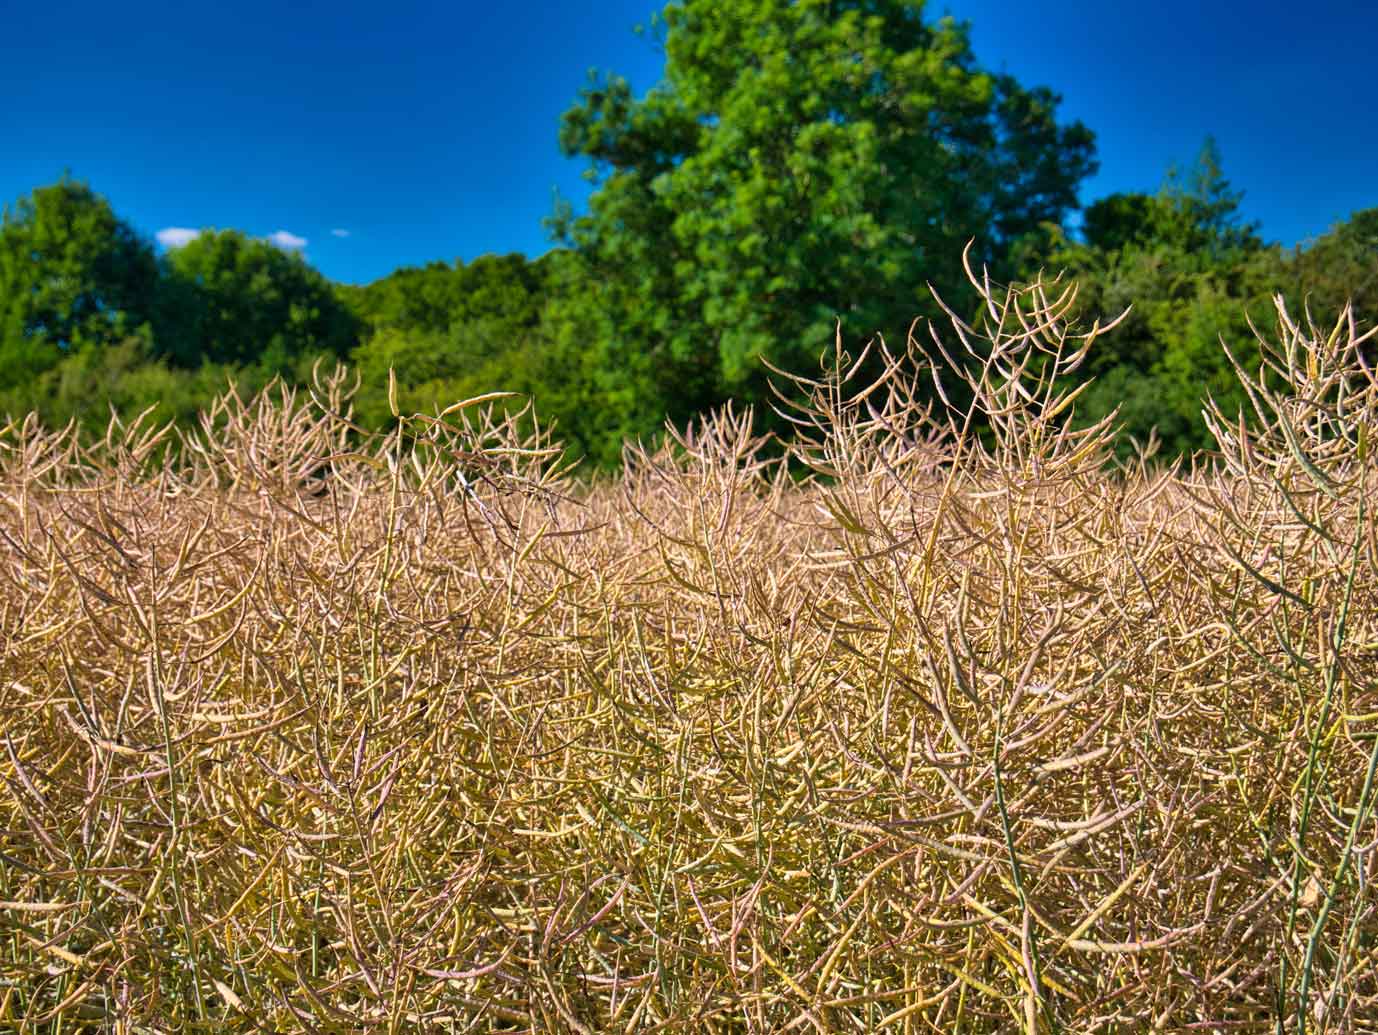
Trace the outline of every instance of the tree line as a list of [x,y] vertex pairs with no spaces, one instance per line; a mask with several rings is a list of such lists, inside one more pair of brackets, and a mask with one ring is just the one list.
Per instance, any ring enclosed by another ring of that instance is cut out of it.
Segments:
[[1144,442],[1155,432],[1170,455],[1208,445],[1198,412],[1204,391],[1233,401],[1238,390],[1218,340],[1248,349],[1250,319],[1268,324],[1275,291],[1329,319],[1351,297],[1361,318],[1378,316],[1378,209],[1365,210],[1296,249],[1268,242],[1247,222],[1209,139],[1192,167],[1168,172],[1158,192],[1117,194],[1080,207],[1079,188],[1096,169],[1094,132],[1059,118],[1059,95],[980,67],[965,23],[929,18],[918,0],[682,0],[668,5],[649,26],[665,51],[665,78],[641,98],[617,75],[591,75],[557,129],[563,154],[586,160],[593,192],[586,212],[560,203],[547,221],[554,248],[536,260],[515,254],[403,269],[366,286],[332,284],[298,255],[233,230],[210,231],[160,255],[86,183],[70,179],[37,188],[5,209],[0,232],[0,412],[103,428],[111,405],[128,412],[156,403],[162,417],[187,421],[232,379],[249,391],[277,376],[301,382],[320,358],[349,362],[363,377],[356,414],[368,428],[388,424],[388,369],[395,369],[401,406],[421,411],[500,388],[530,395],[571,447],[602,466],[616,463],[624,437],[654,435],[667,418],[678,423],[730,398],[756,404],[763,426],[772,423],[766,362],[792,371],[812,371],[839,326],[852,347],[878,335],[901,344],[915,319],[939,316],[929,285],[959,312],[971,310],[959,258],[968,241],[995,278],[1015,282],[1064,268],[1078,279],[1087,316],[1132,313],[1088,360],[1097,384],[1080,400],[1078,419],[1095,419],[1118,405],[1128,432]]

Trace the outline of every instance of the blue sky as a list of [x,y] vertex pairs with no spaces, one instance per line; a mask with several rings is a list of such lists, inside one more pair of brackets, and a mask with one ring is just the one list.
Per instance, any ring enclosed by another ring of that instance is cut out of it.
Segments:
[[[660,7],[652,0],[603,0],[599,3],[260,2],[21,2],[7,9],[0,45],[0,198],[7,203],[69,170],[111,200],[118,213],[150,237],[168,228],[233,227],[299,248],[329,277],[363,283],[401,266],[511,251],[539,254],[550,246],[541,225],[557,189],[578,204],[585,198],[580,163],[561,158],[556,143],[558,120],[594,66],[626,75],[639,93],[660,78],[661,56],[632,29]],[[1083,188],[1084,203],[1118,190],[1155,190],[1170,163],[1189,164],[1208,133],[1220,143],[1226,176],[1245,192],[1244,215],[1260,221],[1265,238],[1291,244],[1315,235],[1358,209],[1378,205],[1378,138],[1371,47],[1378,34],[1378,5],[1356,2],[1204,2],[1015,4],[1007,0],[939,0],[928,11],[971,21],[974,50],[981,64],[1062,93],[1064,118],[1080,118],[1097,133],[1101,172]]]

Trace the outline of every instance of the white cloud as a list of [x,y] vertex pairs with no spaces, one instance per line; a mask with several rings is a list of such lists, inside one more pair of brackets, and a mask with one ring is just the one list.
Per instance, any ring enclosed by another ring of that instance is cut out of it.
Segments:
[[305,248],[308,243],[307,239],[296,235],[286,230],[279,230],[267,236],[268,241],[285,250],[293,250]]
[[331,230],[331,234],[335,237],[340,238],[346,238],[350,236],[350,230],[337,228]]
[[157,231],[155,235],[156,239],[164,248],[172,249],[184,246],[201,234],[200,230],[182,227],[167,227]]

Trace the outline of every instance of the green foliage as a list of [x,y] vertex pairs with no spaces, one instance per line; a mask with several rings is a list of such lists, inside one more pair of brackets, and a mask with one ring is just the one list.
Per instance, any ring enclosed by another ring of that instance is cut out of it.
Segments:
[[1244,192],[1234,190],[1223,175],[1219,148],[1213,137],[1207,136],[1192,168],[1185,174],[1175,168],[1169,170],[1162,192],[1173,218],[1169,228],[1174,240],[1186,249],[1204,252],[1218,262],[1258,248],[1263,243],[1256,233],[1257,224],[1240,222],[1239,211]]
[[115,215],[107,200],[82,183],[67,178],[37,190],[6,209],[0,232],[0,414],[21,415],[35,410],[50,427],[74,420],[93,432],[104,428],[112,407],[129,414],[156,403],[158,418],[189,422],[234,380],[249,392],[279,372],[299,380],[319,353],[342,357],[358,338],[359,322],[336,297],[330,284],[298,256],[235,232],[205,234],[159,261],[151,245]]
[[518,252],[505,255],[484,255],[467,265],[458,261],[453,266],[437,260],[424,267],[404,268],[366,286],[343,285],[336,289],[341,297],[371,328],[406,328],[438,333],[451,332],[457,323],[486,325],[485,333],[501,335],[506,330],[532,324],[539,318],[544,284],[552,260],[548,256],[531,262]]
[[1252,226],[1239,223],[1239,195],[1222,175],[1217,147],[1208,139],[1194,167],[1186,175],[1172,171],[1158,195],[1116,194],[1087,207],[1081,243],[1056,233],[1046,254],[1023,258],[1026,278],[1037,267],[1065,271],[1080,284],[1082,311],[1109,317],[1129,309],[1127,317],[1089,356],[1084,372],[1098,379],[1078,403],[1078,417],[1091,423],[1118,407],[1129,435],[1143,443],[1156,432],[1167,455],[1187,454],[1213,445],[1200,414],[1205,396],[1214,396],[1230,412],[1245,402],[1221,345],[1222,340],[1247,356],[1254,338],[1247,323],[1250,316],[1268,325],[1272,293],[1278,289],[1284,273],[1280,250],[1264,244]]
[[204,233],[167,255],[164,293],[169,319],[157,338],[158,352],[176,366],[193,367],[202,364],[258,364],[274,371],[286,371],[298,357],[320,351],[343,357],[359,338],[360,322],[336,295],[330,283],[299,255],[233,230]]
[[241,393],[251,396],[280,372],[289,383],[308,384],[310,369],[317,356],[308,354],[299,357],[281,372],[260,364],[205,364],[192,369],[177,367],[152,353],[145,339],[133,337],[98,348],[85,348],[74,351],[23,384],[0,389],[0,418],[37,412],[46,426],[56,429],[73,420],[89,434],[102,434],[114,411],[127,419],[153,405],[155,420],[191,426],[232,383]]
[[1346,304],[1352,301],[1358,321],[1366,327],[1378,321],[1378,207],[1355,212],[1346,222],[1337,225],[1304,248],[1296,248],[1291,264],[1291,277],[1286,292],[1292,312],[1300,313],[1307,304],[1323,319],[1337,312]]
[[366,287],[340,286],[339,295],[371,328],[350,357],[363,382],[355,404],[361,423],[378,428],[392,421],[387,392],[390,370],[396,377],[399,406],[406,412],[434,412],[460,400],[495,391],[520,393],[512,407],[521,408],[525,397],[533,398],[541,419],[557,424],[557,434],[575,454],[589,456],[604,467],[618,462],[623,438],[640,430],[629,418],[631,372],[647,367],[647,356],[632,353],[622,363],[603,363],[608,354],[593,344],[610,338],[614,330],[605,323],[592,339],[579,334],[573,321],[556,317],[562,299],[590,289],[580,257],[559,249],[531,262],[518,254],[482,256],[469,264],[434,262],[422,268],[403,269]]
[[232,380],[250,392],[276,375],[302,383],[315,359],[348,359],[362,377],[356,414],[368,428],[390,424],[389,371],[395,372],[402,408],[431,413],[463,398],[504,390],[531,397],[558,437],[602,468],[618,465],[626,438],[655,439],[667,419],[680,426],[729,399],[753,404],[771,426],[766,360],[789,371],[812,371],[839,323],[850,350],[879,332],[895,343],[918,317],[936,315],[929,284],[960,312],[974,311],[958,259],[968,241],[996,280],[1029,280],[1040,270],[1065,270],[1081,283],[1080,310],[1089,315],[1130,315],[1094,349],[1081,371],[1098,380],[1077,402],[1076,420],[1090,422],[1116,409],[1134,439],[1158,434],[1169,457],[1212,446],[1199,412],[1208,394],[1230,413],[1245,403],[1220,341],[1253,360],[1249,318],[1269,327],[1279,290],[1297,315],[1308,305],[1324,324],[1352,298],[1362,330],[1378,318],[1378,209],[1365,210],[1291,253],[1266,243],[1240,216],[1240,195],[1224,176],[1218,149],[1209,138],[1193,166],[1169,172],[1160,192],[1113,194],[1086,207],[1077,236],[1061,226],[1094,162],[1092,133],[1057,121],[1058,96],[979,68],[964,23],[925,20],[925,4],[907,0],[677,0],[652,22],[666,55],[665,79],[641,98],[618,76],[593,76],[558,128],[562,151],[587,159],[594,192],[586,214],[560,204],[548,226],[567,245],[533,261],[515,253],[400,270],[367,286],[333,285],[297,255],[235,231],[205,233],[162,259],[86,185],[66,178],[6,208],[0,230],[0,416],[36,410],[46,423],[103,428],[111,405],[131,413],[157,402],[159,417],[190,421]]
[[146,341],[155,315],[158,269],[152,247],[115,215],[108,202],[81,182],[65,178],[53,185],[39,188],[4,210],[0,233],[0,390],[18,390],[78,351],[109,346],[136,336]]
[[371,427],[384,426],[391,418],[387,395],[390,369],[396,373],[399,405],[409,411],[429,412],[468,397],[494,391],[511,391],[542,396],[542,413],[554,412],[544,388],[553,371],[549,351],[542,347],[540,330],[546,303],[546,280],[553,261],[548,257],[531,263],[518,253],[501,256],[483,256],[468,264],[434,262],[423,268],[403,269],[365,287],[340,287],[340,295],[372,330],[351,355],[363,381],[356,404],[360,418]]
[[[563,319],[600,352],[595,368],[619,372],[632,426],[650,431],[666,414],[678,420],[727,397],[764,398],[763,356],[785,367],[811,369],[840,318],[853,341],[881,333],[902,338],[914,317],[930,308],[925,281],[961,297],[957,255],[973,236],[991,259],[1044,223],[1059,221],[1076,203],[1076,185],[1094,168],[1092,135],[1082,124],[1058,125],[1056,95],[977,68],[964,24],[925,21],[923,3],[896,1],[687,0],[669,5],[655,24],[666,49],[665,80],[640,99],[620,77],[593,78],[562,122],[560,142],[565,154],[589,157],[596,190],[586,216],[558,210],[551,227],[580,254],[589,274],[563,305]],[[646,360],[650,384],[625,366],[632,355]]]
[[531,391],[533,378],[523,369],[519,358],[530,355],[524,349],[478,359],[470,355],[466,363],[465,342],[443,333],[387,328],[375,332],[353,353],[352,360],[363,381],[355,406],[361,422],[375,428],[384,426],[392,420],[388,397],[389,371],[393,371],[397,380],[399,405],[407,412],[433,412],[460,400],[493,391]]
[[691,363],[672,361],[665,352],[628,338],[616,317],[633,306],[635,300],[625,297],[626,285],[600,279],[587,257],[572,251],[553,252],[547,288],[549,299],[539,330],[542,355],[542,391],[536,394],[538,405],[560,421],[559,435],[577,451],[605,469],[620,465],[624,440],[653,440],[660,437],[665,419],[681,423],[720,399],[693,383]]

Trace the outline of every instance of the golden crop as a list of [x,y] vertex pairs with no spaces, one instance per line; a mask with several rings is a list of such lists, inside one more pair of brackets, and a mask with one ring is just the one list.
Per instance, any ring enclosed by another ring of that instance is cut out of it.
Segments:
[[[953,325],[894,356],[882,347],[783,392],[798,433],[782,461],[750,432],[750,416],[724,411],[653,451],[630,447],[621,478],[582,484],[562,465],[547,433],[488,397],[369,439],[351,427],[344,374],[244,402],[231,391],[194,434],[116,419],[102,443],[12,422],[0,439],[0,1025],[27,1031],[1053,1032],[1377,1030],[1378,535],[1374,523],[1378,387],[1349,313],[1322,332],[1281,317],[1244,415],[1209,412],[1221,455],[1184,466],[1112,465],[1113,426],[1073,429],[1075,370],[1094,337],[1067,326],[1071,295],[1057,282],[998,293],[976,278],[989,303],[981,326]],[[930,352],[942,371],[936,405],[920,404]]]

